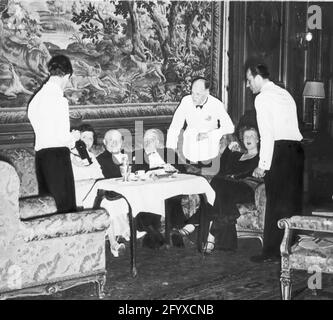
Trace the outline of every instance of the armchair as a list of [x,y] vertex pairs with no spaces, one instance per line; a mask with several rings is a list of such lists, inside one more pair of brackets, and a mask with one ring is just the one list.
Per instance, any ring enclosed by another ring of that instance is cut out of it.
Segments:
[[[238,238],[258,238],[263,246],[263,235],[265,214],[266,204],[266,198],[265,185],[263,181],[256,181],[248,178],[247,182],[251,187],[254,191],[255,197],[255,203],[243,203],[237,204],[238,209],[240,213],[240,216],[237,220],[236,229]],[[182,202],[183,209],[184,213],[189,216],[193,214],[199,208],[200,204],[200,200],[199,196],[195,195],[189,196],[184,196]],[[213,176],[210,175],[205,175],[206,179],[210,182]]]
[[238,238],[258,238],[263,246],[263,235],[265,214],[266,204],[266,199],[265,184],[262,182],[255,182],[250,185],[254,189],[255,195],[255,203],[247,203],[237,204],[238,209],[240,213],[240,216],[237,220],[236,229]]
[[49,294],[88,282],[96,282],[99,297],[103,297],[103,289],[105,282],[105,231],[109,225],[109,215],[104,209],[94,210],[87,210],[79,212],[64,214],[53,214],[56,210],[53,198],[33,196],[20,198],[20,181],[17,173],[13,166],[4,161],[0,161],[0,295],[0,299],[22,296],[28,296],[44,294]]
[[301,244],[302,239],[299,239],[295,244],[291,244],[294,230],[299,230],[326,233],[321,235],[323,240],[327,234],[333,233],[333,219],[329,217],[315,216],[292,216],[294,217],[278,220],[278,227],[281,229],[285,229],[283,239],[280,247],[281,253],[281,277],[280,277],[282,297],[283,300],[291,300],[291,275],[292,269],[299,270],[319,270],[323,273],[333,273],[333,246],[315,246],[307,247]]

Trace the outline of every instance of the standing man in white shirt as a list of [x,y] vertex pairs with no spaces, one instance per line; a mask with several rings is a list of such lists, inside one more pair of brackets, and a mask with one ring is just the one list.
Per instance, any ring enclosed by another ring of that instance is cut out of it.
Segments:
[[[190,163],[199,170],[206,166],[211,166],[210,161],[218,156],[219,148],[219,143],[222,136],[234,132],[234,126],[227,112],[223,103],[215,97],[211,96],[209,91],[210,83],[205,78],[199,77],[192,80],[191,90],[191,94],[184,97],[175,112],[170,126],[168,131],[167,138],[166,147],[171,149],[176,150],[178,145],[178,137],[185,123],[187,124],[184,134],[183,146],[181,154],[185,157],[187,163]],[[215,168],[217,173],[219,168]]]
[[50,76],[48,80],[36,94],[28,105],[28,116],[35,134],[35,162],[38,185],[40,195],[50,195],[54,197],[58,212],[63,213],[76,211],[76,206],[75,191],[73,173],[70,156],[70,148],[75,147],[75,140],[70,132],[69,109],[68,101],[64,96],[64,89],[73,71],[71,63],[68,57],[61,55],[52,57],[48,64],[48,69]]
[[273,260],[280,257],[280,246],[283,236],[283,230],[278,229],[277,223],[279,219],[291,216],[297,214],[301,214],[302,208],[304,152],[300,142],[303,138],[298,127],[297,110],[296,104],[293,98],[288,91],[278,86],[269,80],[269,72],[267,67],[262,64],[254,64],[248,66],[246,73],[247,85],[256,96],[255,101],[255,107],[257,114],[257,120],[261,141],[258,167],[253,171],[253,176],[259,178],[264,178],[267,198],[264,228],[263,250],[261,255],[252,257],[252,262],[263,262]]

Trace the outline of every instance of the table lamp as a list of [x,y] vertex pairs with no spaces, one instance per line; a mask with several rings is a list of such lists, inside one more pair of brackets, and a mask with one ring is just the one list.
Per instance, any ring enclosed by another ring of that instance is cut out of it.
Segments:
[[308,98],[312,98],[314,99],[313,112],[313,116],[312,129],[314,132],[318,132],[319,128],[319,99],[325,99],[324,83],[320,81],[307,81],[305,85],[303,93],[303,97]]

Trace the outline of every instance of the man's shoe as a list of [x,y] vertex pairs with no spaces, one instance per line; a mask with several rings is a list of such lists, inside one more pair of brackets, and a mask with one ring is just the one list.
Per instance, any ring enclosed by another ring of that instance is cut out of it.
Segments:
[[181,248],[185,247],[184,243],[183,238],[177,231],[173,231],[175,232],[172,232],[171,236],[171,240],[173,247],[177,247]]
[[280,257],[278,256],[258,255],[250,257],[250,261],[256,263],[276,262],[280,261]]

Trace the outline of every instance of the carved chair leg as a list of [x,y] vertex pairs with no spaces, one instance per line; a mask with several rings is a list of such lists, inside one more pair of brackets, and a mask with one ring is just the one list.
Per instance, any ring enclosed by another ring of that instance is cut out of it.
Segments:
[[260,240],[262,248],[263,246],[263,236],[258,236],[259,241]]
[[105,275],[98,277],[98,279],[96,281],[96,292],[99,299],[103,299],[105,297],[105,293],[104,289],[106,281],[106,275]]
[[292,287],[291,278],[291,270],[289,269],[285,270],[282,270],[281,273],[280,281],[281,285],[282,300],[291,300],[291,291]]

